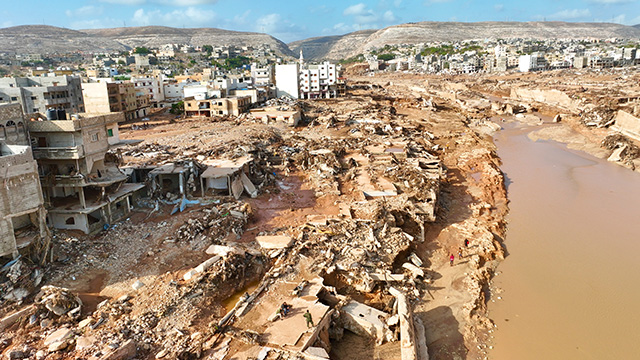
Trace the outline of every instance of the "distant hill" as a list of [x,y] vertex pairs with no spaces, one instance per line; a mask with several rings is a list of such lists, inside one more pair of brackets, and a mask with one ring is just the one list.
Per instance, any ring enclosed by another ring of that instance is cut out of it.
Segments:
[[640,38],[640,25],[633,26],[605,23],[527,22],[485,22],[471,23],[449,22],[422,22],[397,25],[378,30],[364,30],[338,36],[318,37],[293,42],[288,45],[268,34],[234,31],[212,28],[197,28],[185,29],[157,26],[112,28],[108,29],[75,30],[43,25],[29,25],[4,28],[0,28],[0,52],[35,53],[48,53],[77,51],[94,52],[121,51],[141,46],[154,47],[170,43],[189,44],[196,46],[207,45],[254,45],[268,44],[280,55],[289,55],[297,57],[301,48],[307,60],[337,60],[351,57],[375,47],[398,44],[416,44],[435,41],[477,40],[503,38],[529,38],[540,39],[563,38]]
[[297,54],[302,47],[305,59],[316,60],[326,59],[337,60],[357,55],[373,48],[397,44],[416,44],[437,41],[448,41],[493,39],[504,38],[562,39],[591,38],[605,39],[614,37],[623,38],[640,38],[640,28],[610,23],[577,23],[555,22],[482,22],[472,23],[450,22],[421,22],[396,25],[375,31],[367,35],[367,31],[361,31],[340,36],[321,37],[298,41],[289,44],[290,48]]
[[305,59],[317,60],[324,59],[341,59],[345,58],[345,53],[349,52],[358,47],[378,30],[363,30],[351,33],[345,35],[318,37],[297,41],[288,44],[289,48],[297,56],[302,48]]
[[126,50],[126,46],[110,39],[102,38],[79,31],[56,27],[43,25],[26,25],[6,28],[0,28],[0,51],[5,52],[28,53],[38,53],[42,54],[60,52],[89,51],[93,52],[116,51]]
[[133,27],[100,29],[80,30],[83,32],[96,36],[118,42],[131,48],[143,46],[148,47],[156,47],[167,44],[190,44],[194,46],[210,45],[217,46],[226,45],[249,46],[247,45],[257,46],[263,44],[269,44],[271,48],[279,54],[284,55],[293,55],[285,43],[267,34],[259,33],[234,31],[212,28],[193,28],[183,29],[159,26],[146,26],[144,27]]
[[26,25],[0,29],[0,52],[33,53],[47,53],[81,51],[90,52],[97,52],[120,51],[142,46],[158,46],[171,43],[184,44],[190,44],[195,46],[208,45],[254,45],[269,44],[273,50],[282,55],[291,55],[289,48],[281,41],[267,34],[232,31],[210,28],[181,29],[157,26],[81,30],[77,31],[58,27],[39,25]]

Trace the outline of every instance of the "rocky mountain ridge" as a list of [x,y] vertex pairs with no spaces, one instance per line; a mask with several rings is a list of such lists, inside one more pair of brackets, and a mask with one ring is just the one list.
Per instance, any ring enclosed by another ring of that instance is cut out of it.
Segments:
[[333,36],[307,39],[288,44],[293,52],[298,53],[302,48],[305,58],[313,60],[327,59],[336,60],[347,58],[363,53],[372,48],[377,48],[385,45],[408,44],[417,44],[438,41],[450,41],[518,38],[547,39],[573,39],[594,38],[598,39],[619,38],[631,38],[640,39],[640,27],[635,27],[609,23],[578,23],[556,22],[479,22],[475,23],[453,22],[421,22],[396,25],[375,31],[371,30],[360,31],[339,36]]
[[286,44],[274,37],[263,33],[233,31],[213,28],[193,28],[183,29],[160,26],[130,27],[100,29],[78,30],[42,25],[25,25],[0,29],[0,51],[12,53],[64,53],[76,51],[95,52],[121,51],[140,46],[155,47],[170,43],[189,44],[196,46],[207,45],[250,45],[254,46],[267,44],[280,55],[297,57],[302,49],[306,60],[336,60],[343,59],[363,53],[372,48],[398,44],[417,44],[436,41],[479,40],[505,38],[559,39],[580,38],[633,38],[640,39],[640,25],[630,26],[608,23],[527,22],[483,22],[473,23],[451,22],[420,22],[396,25],[381,29],[362,30],[342,35],[317,37],[297,41]]

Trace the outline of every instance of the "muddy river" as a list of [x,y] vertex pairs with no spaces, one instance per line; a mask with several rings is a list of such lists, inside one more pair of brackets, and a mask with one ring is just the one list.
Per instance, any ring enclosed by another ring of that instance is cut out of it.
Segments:
[[493,284],[494,291],[489,302],[490,317],[498,324],[489,359],[640,359],[640,174],[581,152],[569,150],[562,144],[544,141],[532,142],[526,136],[531,129],[507,124],[495,137],[507,181],[510,206],[506,244],[508,256],[500,265]]

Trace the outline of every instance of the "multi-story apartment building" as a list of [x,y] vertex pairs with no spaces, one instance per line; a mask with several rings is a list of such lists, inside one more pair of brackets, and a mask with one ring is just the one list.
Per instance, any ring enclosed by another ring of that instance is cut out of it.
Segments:
[[337,88],[338,72],[335,64],[325,62],[318,65],[309,65],[300,71],[299,76],[299,82],[300,92],[299,97],[303,99],[326,98],[333,98],[337,96]]
[[77,113],[86,111],[84,103],[80,77],[66,76],[48,76],[13,78],[0,78],[0,103],[17,103],[21,105],[24,113],[44,113],[48,109],[63,109],[68,113]]
[[136,90],[134,84],[130,82],[124,82],[118,81],[114,82],[102,81],[97,82],[82,83],[82,92],[84,96],[86,112],[93,113],[123,112],[126,120],[130,120],[148,115],[148,95]]
[[180,82],[165,82],[163,85],[163,89],[165,100],[170,101],[178,101],[184,99],[184,88],[187,82],[184,81]]
[[145,186],[138,184],[124,184],[128,177],[117,167],[117,158],[113,155],[106,155],[110,147],[119,143],[118,122],[124,121],[123,113],[110,113],[105,115],[79,114],[71,120],[41,121],[32,121],[28,124],[34,156],[38,163],[38,168],[50,226],[62,229],[75,229],[90,233],[100,230],[107,224],[111,224],[129,213],[132,204],[131,199],[134,193]]
[[194,98],[188,98],[184,100],[185,114],[188,116],[204,116],[206,117],[232,115],[237,116],[241,113],[248,111],[251,106],[251,96],[236,96],[238,97],[215,98],[198,100]]
[[8,105],[0,105],[0,183],[4,184],[0,188],[0,257],[9,255],[16,257],[20,249],[39,242],[41,250],[47,246],[49,234],[46,224],[46,214],[43,195],[38,174],[37,164],[33,156],[26,124],[21,106],[17,103]]
[[158,107],[158,103],[159,103],[165,100],[164,89],[161,79],[156,77],[132,77],[131,81],[134,85],[137,91],[142,93],[148,95],[149,104],[153,107]]
[[263,66],[259,66],[255,62],[251,66],[251,78],[253,86],[266,86],[274,84],[275,78],[274,80],[273,66],[269,65]]

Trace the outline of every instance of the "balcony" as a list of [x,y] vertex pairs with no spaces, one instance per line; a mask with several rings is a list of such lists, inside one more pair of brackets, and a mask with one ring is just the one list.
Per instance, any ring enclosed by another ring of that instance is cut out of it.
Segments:
[[86,186],[85,176],[80,175],[58,175],[52,176],[50,175],[40,176],[40,181],[43,186],[50,187],[58,186],[67,187],[81,187]]
[[32,149],[33,154],[35,159],[60,159],[64,160],[71,159],[79,159],[84,157],[84,151],[83,147],[79,146],[75,146],[73,147],[37,147]]

